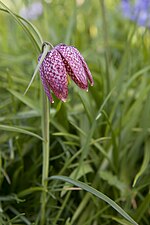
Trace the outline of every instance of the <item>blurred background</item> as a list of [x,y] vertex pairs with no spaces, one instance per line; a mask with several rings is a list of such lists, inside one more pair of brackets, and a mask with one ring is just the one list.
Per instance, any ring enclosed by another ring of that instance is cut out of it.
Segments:
[[[118,204],[133,218],[141,225],[149,225],[150,211],[149,205],[150,199],[150,99],[150,5],[149,1],[105,0],[46,0],[40,1],[6,0],[0,2],[0,133],[0,224],[40,224],[40,198],[42,190],[41,182],[42,176],[42,100],[41,95],[42,89],[38,73],[25,96],[24,93],[35,70],[43,41],[49,41],[54,46],[60,43],[75,46],[84,57],[94,78],[94,86],[89,88],[88,93],[80,90],[71,80],[69,84],[69,95],[66,103],[62,103],[53,95],[55,103],[50,105],[50,143],[49,176],[56,175],[63,175],[83,181],[108,196]],[[121,217],[117,212],[104,202],[84,191],[63,191],[67,184],[59,181],[49,180],[48,187],[45,224],[85,225],[120,224],[131,224]]]

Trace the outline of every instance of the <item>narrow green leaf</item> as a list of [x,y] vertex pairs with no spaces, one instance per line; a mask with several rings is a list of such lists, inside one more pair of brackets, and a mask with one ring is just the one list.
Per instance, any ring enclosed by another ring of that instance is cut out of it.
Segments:
[[142,175],[148,166],[150,161],[150,138],[146,143],[144,154],[144,157],[143,162],[139,171],[136,175],[133,183],[133,188],[136,184],[136,183],[140,176],[142,176]]
[[30,82],[29,83],[29,84],[24,93],[24,96],[26,94],[30,87],[37,73],[38,72],[41,65],[45,57],[50,49],[50,46],[48,45],[46,45],[43,52],[39,62],[36,67]]
[[0,125],[0,130],[2,130],[10,132],[14,132],[21,133],[36,137],[37,138],[43,141],[43,138],[40,136],[34,133],[24,129],[18,127],[5,125]]
[[22,191],[19,193],[18,192],[18,197],[22,197],[33,193],[34,192],[39,192],[40,191],[41,192],[45,189],[42,187],[33,187],[26,189]]
[[148,214],[148,210],[150,205],[150,193],[148,193],[145,198],[144,198],[142,202],[138,208],[136,212],[136,213],[135,217],[137,221],[140,221],[144,214],[145,214],[146,210]]
[[15,222],[15,225],[18,218],[22,220],[21,221],[27,225],[31,225],[31,222],[25,217],[25,213],[21,213],[12,206],[10,205],[8,208],[12,213],[16,215],[16,216],[11,219],[10,218],[9,224],[14,224]]
[[14,90],[12,90],[8,89],[8,91],[12,94],[22,102],[32,109],[38,112],[40,112],[40,108],[38,107],[40,107],[38,103],[37,105],[35,101],[31,99],[31,97],[24,96],[24,95]]
[[[93,171],[92,167],[88,164],[83,164],[79,171],[78,170],[78,175],[77,172],[77,168],[73,170],[69,177],[73,179],[74,179],[75,176],[77,178],[75,179],[79,179],[83,176],[84,176],[89,173],[93,172]],[[67,191],[66,189],[65,191],[65,186],[68,186],[67,183],[65,183],[64,188],[61,193],[61,197],[65,196],[64,195]],[[76,175],[77,173],[77,177]]]
[[76,140],[77,142],[79,139],[79,137],[73,134],[62,132],[57,132],[52,134],[55,136],[62,136],[66,138],[67,139],[71,138],[72,139]]
[[130,222],[135,225],[138,225],[124,210],[112,200],[101,192],[86,184],[82,182],[75,180],[72,179],[65,176],[52,176],[48,179],[52,179],[61,180],[67,182],[79,187],[88,192],[94,195],[100,199],[104,201],[114,208],[117,212],[123,216],[124,218]]
[[[23,21],[30,26],[33,31],[37,36],[41,44],[43,43],[43,40],[41,35],[37,28],[28,20],[27,20],[19,15],[18,15],[14,13],[13,12],[14,16]],[[0,8],[0,10],[6,12],[7,13],[11,13],[6,9]]]
[[15,14],[1,1],[0,0],[0,4],[3,8],[4,6],[4,8],[15,20],[22,28],[30,39],[33,44],[34,44],[36,49],[39,51],[39,49],[40,49],[38,44],[37,43],[37,42],[32,34],[28,28],[29,27],[25,27],[27,26],[21,21],[19,17]]
[[18,196],[14,194],[10,194],[12,195],[0,196],[0,201],[6,202],[11,201],[16,201],[17,203],[25,201],[23,200],[18,198]]
[[119,225],[130,225],[133,224],[123,219],[116,217],[112,217],[113,220],[117,222],[118,222]]

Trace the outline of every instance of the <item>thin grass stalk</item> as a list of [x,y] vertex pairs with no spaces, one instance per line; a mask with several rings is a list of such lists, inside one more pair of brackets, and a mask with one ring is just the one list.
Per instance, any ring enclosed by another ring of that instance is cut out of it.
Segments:
[[50,141],[49,132],[50,128],[49,123],[50,119],[49,106],[49,102],[47,97],[43,89],[42,94],[42,124],[43,140],[44,138],[43,145],[43,157],[42,174],[42,185],[44,189],[42,192],[41,197],[41,213],[40,224],[43,225],[45,224],[46,212],[47,195],[47,191],[48,179],[47,181],[49,170],[49,165],[50,149],[49,145]]
[[101,10],[102,15],[103,31],[104,46],[105,50],[105,56],[106,72],[106,94],[107,96],[110,91],[110,78],[109,65],[110,57],[109,50],[108,35],[107,27],[106,14],[106,9],[104,0],[100,0]]

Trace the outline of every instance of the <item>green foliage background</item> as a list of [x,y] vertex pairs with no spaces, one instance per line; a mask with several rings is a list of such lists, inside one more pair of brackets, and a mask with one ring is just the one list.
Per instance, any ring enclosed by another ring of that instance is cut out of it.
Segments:
[[[37,59],[40,53],[41,41],[45,40],[50,42],[54,45],[61,43],[73,45],[80,50],[90,68],[95,83],[93,87],[89,87],[88,93],[81,90],[70,81],[68,99],[66,103],[62,103],[54,97],[55,103],[50,105],[50,131],[49,135],[50,139],[49,177],[56,175],[65,176],[74,180],[79,180],[108,196],[115,202],[137,222],[141,225],[148,225],[150,217],[150,194],[149,190],[150,184],[150,46],[150,31],[145,28],[136,26],[136,24],[124,19],[120,13],[119,6],[120,1],[87,0],[81,1],[54,0],[42,2],[44,10],[41,16],[31,24],[16,16],[23,5],[28,5],[34,1],[0,1],[0,24],[0,103],[0,224],[40,224],[41,213],[42,173],[43,160],[42,143],[43,138],[41,121],[43,114],[42,89],[38,73],[26,96],[23,95],[30,81],[37,64]],[[76,187],[56,179],[49,179],[46,199],[45,224],[85,225],[120,224],[131,224],[107,204],[87,191],[79,190],[69,190]],[[7,4],[8,10],[3,4]]]

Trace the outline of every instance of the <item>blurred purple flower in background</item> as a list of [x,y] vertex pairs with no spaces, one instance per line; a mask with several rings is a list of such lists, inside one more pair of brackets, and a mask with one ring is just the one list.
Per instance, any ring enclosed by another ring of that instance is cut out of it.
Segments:
[[21,8],[19,15],[20,13],[20,17],[21,16],[26,19],[31,20],[35,20],[41,15],[43,11],[43,7],[41,2],[35,2],[31,4],[27,7],[25,7]]
[[150,27],[150,0],[133,0],[135,1],[127,0],[121,0],[121,6],[122,12],[125,17],[131,19],[129,20],[135,21],[138,25],[148,27]]

